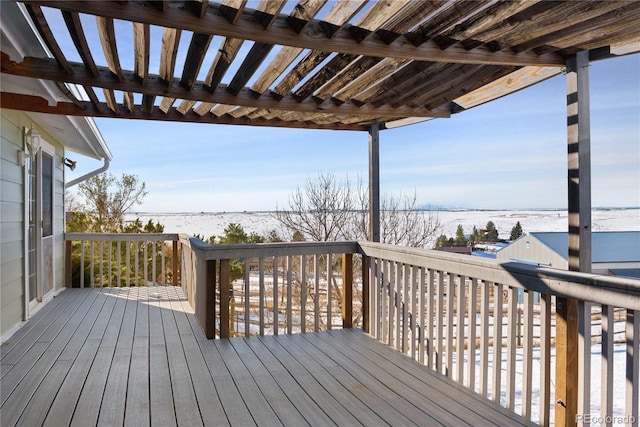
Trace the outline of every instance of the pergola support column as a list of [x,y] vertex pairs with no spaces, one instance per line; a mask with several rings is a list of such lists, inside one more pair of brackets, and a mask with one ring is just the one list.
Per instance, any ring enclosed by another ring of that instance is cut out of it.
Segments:
[[380,125],[376,124],[371,126],[369,133],[369,218],[369,237],[372,242],[380,242],[380,185],[379,162],[379,135]]
[[[568,167],[568,267],[570,271],[591,272],[592,253],[591,248],[591,194],[589,84],[589,52],[581,52],[568,58],[566,63]],[[558,298],[556,308],[556,350],[557,354],[556,375],[556,421],[559,426],[574,426],[579,407],[588,413],[588,408],[584,408],[584,402],[579,405],[579,398],[586,398],[579,395],[579,330],[579,319],[578,302],[572,299]]]

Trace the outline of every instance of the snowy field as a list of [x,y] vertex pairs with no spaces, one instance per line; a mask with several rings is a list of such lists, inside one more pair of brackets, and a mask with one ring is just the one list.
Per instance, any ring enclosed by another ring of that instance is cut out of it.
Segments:
[[[567,212],[563,210],[449,210],[433,211],[442,225],[441,235],[454,236],[458,225],[462,225],[466,234],[470,234],[474,226],[483,229],[488,221],[493,221],[499,232],[501,238],[508,238],[513,226],[519,221],[524,232],[567,231]],[[213,235],[220,236],[227,225],[231,223],[239,223],[247,233],[255,232],[266,236],[271,230],[279,230],[279,224],[272,212],[240,212],[204,213],[134,213],[126,215],[126,220],[134,220],[137,216],[144,224],[150,220],[164,224],[166,233],[182,233],[192,235],[198,234],[207,238]],[[635,209],[593,209],[592,216],[593,231],[629,231],[640,230],[640,208]]]

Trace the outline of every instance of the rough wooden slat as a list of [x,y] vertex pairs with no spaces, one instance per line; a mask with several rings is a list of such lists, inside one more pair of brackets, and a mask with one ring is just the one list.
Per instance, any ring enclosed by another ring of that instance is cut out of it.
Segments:
[[417,28],[404,35],[416,46],[421,46],[429,40],[452,29],[461,19],[474,13],[483,8],[490,2],[485,0],[479,0],[470,2],[448,2],[442,7],[428,20]]
[[275,96],[282,97],[286,95],[305,77],[317,66],[331,55],[327,52],[319,51],[310,51],[281,81],[271,93]]
[[68,63],[62,50],[50,28],[40,6],[31,4],[27,4],[26,7],[28,12],[38,31],[44,40],[47,46],[54,56],[57,62],[66,72],[71,72]]
[[113,18],[96,17],[96,22],[99,36],[102,47],[109,69],[116,77],[118,81],[122,82],[124,78],[118,54],[114,24]]
[[317,100],[325,100],[333,97],[334,93],[344,87],[344,82],[351,82],[355,80],[365,72],[380,62],[381,58],[361,57],[352,62],[346,67],[343,68],[341,72],[317,90],[313,92],[313,97]]
[[209,34],[194,33],[189,46],[180,83],[183,87],[189,90],[192,88],[196,80],[197,75],[203,62],[213,36]]
[[234,38],[226,38],[222,43],[205,79],[204,83],[209,87],[211,92],[215,91],[222,80],[223,77],[238,53],[240,48],[245,40]]
[[252,47],[238,70],[229,84],[227,88],[228,91],[234,94],[238,94],[248,81],[270,52],[273,47],[273,45],[261,43],[254,43]]
[[215,103],[205,102],[201,102],[197,107],[193,109],[194,112],[201,116],[205,115],[206,114],[216,105]]
[[221,11],[231,24],[235,24],[239,18],[248,0],[223,0],[220,7]]
[[149,24],[134,23],[133,22],[134,42],[134,74],[141,80],[143,84],[146,84],[149,72],[150,39],[150,28]]
[[[115,97],[114,91],[109,89],[104,89],[103,87],[103,95],[104,93],[106,103],[108,108],[115,113],[118,113],[118,105],[116,100]],[[93,273],[92,276],[93,278]]]
[[162,46],[160,56],[160,62],[159,75],[161,79],[168,83],[173,81],[175,65],[181,32],[180,30],[173,28],[164,28],[162,35]]
[[263,94],[268,88],[280,75],[286,68],[290,66],[293,62],[304,49],[283,46],[279,51],[263,72],[257,79],[255,83],[251,86],[251,90],[259,94]]
[[446,0],[412,0],[404,7],[394,15],[376,31],[376,35],[386,43],[390,43],[420,23],[434,11],[446,2]]
[[66,24],[67,28],[77,50],[83,62],[95,77],[99,74],[89,46],[83,30],[79,15],[78,13],[73,12],[61,11]]
[[287,21],[294,31],[299,32],[309,23],[327,2],[327,0],[300,0],[287,18]]

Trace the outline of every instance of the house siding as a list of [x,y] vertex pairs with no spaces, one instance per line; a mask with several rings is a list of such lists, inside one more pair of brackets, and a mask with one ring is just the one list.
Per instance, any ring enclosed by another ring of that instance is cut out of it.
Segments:
[[[549,267],[568,270],[568,261],[558,254],[532,235],[524,235],[508,246],[497,252],[496,258],[500,262],[510,262],[514,258],[524,259],[531,262],[550,263]],[[526,246],[529,242],[529,247]]]
[[25,192],[24,168],[18,164],[18,152],[24,148],[23,133],[25,128],[35,127],[45,141],[54,146],[55,150],[54,161],[54,202],[55,288],[60,289],[64,284],[64,179],[63,162],[64,150],[61,144],[53,139],[44,129],[38,127],[37,122],[23,113],[11,110],[0,110],[1,127],[0,138],[1,145],[0,152],[0,274],[0,337],[4,337],[28,316],[25,310],[25,262],[24,257],[25,245],[24,190]]

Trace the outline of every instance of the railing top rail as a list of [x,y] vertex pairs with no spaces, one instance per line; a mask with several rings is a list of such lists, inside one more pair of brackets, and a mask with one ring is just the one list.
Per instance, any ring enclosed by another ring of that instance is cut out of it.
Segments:
[[180,236],[176,233],[65,233],[65,241],[109,241],[113,242],[122,241],[178,241]]
[[478,279],[560,296],[631,309],[640,310],[640,280],[631,278],[582,273],[510,262],[501,264],[494,260],[483,258],[423,249],[402,247],[372,242],[358,242],[363,255],[465,276]]
[[228,259],[254,257],[263,257],[297,255],[311,255],[333,253],[358,253],[358,245],[356,241],[333,242],[290,242],[247,244],[219,245],[211,245],[196,238],[190,238],[189,241],[191,249],[197,252],[197,254],[207,260]]

